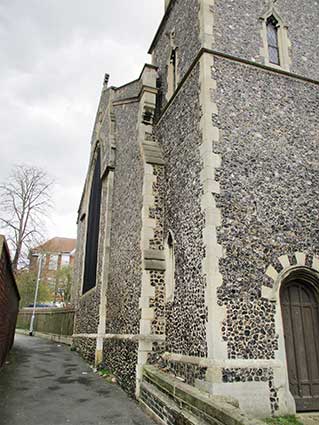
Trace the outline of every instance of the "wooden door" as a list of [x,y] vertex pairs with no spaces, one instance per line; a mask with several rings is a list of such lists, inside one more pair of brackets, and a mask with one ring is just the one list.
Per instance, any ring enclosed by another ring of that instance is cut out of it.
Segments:
[[317,292],[312,284],[305,279],[297,278],[284,284],[281,291],[281,302],[284,328],[284,332],[289,378],[290,390],[295,399],[297,411],[304,411],[319,410],[319,330],[318,297]]

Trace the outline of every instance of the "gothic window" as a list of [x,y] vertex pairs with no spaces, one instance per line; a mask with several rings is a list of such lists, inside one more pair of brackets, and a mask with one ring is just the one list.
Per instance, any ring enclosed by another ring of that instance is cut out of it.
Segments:
[[272,15],[267,19],[266,27],[267,25],[267,36],[268,46],[269,58],[269,62],[273,64],[280,65],[280,55],[278,39],[278,22],[275,17]]
[[174,298],[175,284],[175,263],[174,244],[175,244],[173,235],[171,231],[169,231],[166,244],[166,279],[166,301],[168,302],[172,302]]
[[98,251],[99,230],[100,216],[101,192],[102,186],[100,175],[101,168],[100,163],[100,150],[98,149],[96,157],[92,182],[90,195],[87,228],[86,248],[85,255],[85,264],[83,288],[83,294],[95,287],[96,283],[97,255]]
[[291,45],[288,35],[288,27],[280,16],[273,4],[272,7],[262,16],[260,18],[262,25],[261,35],[262,35],[263,46],[261,49],[261,55],[264,59],[266,65],[276,68],[280,67],[282,69],[288,71],[290,70],[291,59],[289,50]]

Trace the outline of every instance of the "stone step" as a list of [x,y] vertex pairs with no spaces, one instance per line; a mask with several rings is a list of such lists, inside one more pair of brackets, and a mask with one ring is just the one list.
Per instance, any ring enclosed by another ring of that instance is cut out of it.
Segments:
[[169,425],[173,425],[177,423],[181,423],[184,425],[224,425],[216,419],[211,419],[207,422],[204,417],[197,417],[187,410],[186,409],[182,409],[166,395],[153,385],[147,382],[143,382],[141,386],[141,392],[140,401],[147,410],[150,410],[153,415],[155,414],[157,422]]
[[[207,396],[208,394],[192,386],[179,381],[175,377],[164,372],[153,366],[146,365],[143,371],[142,392],[146,400],[149,393],[153,394],[153,398],[161,399],[160,405],[165,406],[168,400],[174,407],[179,409],[180,415],[185,415],[189,415],[189,422],[186,421],[185,424],[193,425],[197,424],[206,425],[204,424],[215,425],[264,425],[264,422],[257,419],[250,419],[232,402],[228,402],[227,397],[221,400],[220,397]],[[165,423],[170,425],[170,421]],[[164,406],[161,410],[165,411]],[[169,411],[172,408],[167,407]],[[180,424],[185,422],[176,422]]]

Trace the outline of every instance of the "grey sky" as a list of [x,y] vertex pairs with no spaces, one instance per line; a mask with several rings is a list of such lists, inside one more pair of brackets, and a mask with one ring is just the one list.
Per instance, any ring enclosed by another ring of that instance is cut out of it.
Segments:
[[163,14],[165,0],[0,0],[0,97],[1,157],[0,180],[4,179],[14,163],[23,163],[43,167],[55,180],[54,202],[55,206],[51,220],[48,224],[48,237],[57,236],[76,237],[75,219],[88,163],[91,134],[105,71],[111,75],[110,85],[121,85],[138,77],[144,63],[152,60],[146,53]]

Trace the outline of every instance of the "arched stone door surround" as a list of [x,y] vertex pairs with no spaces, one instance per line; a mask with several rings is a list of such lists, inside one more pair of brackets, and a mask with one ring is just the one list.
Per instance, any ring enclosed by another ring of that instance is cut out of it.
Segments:
[[318,297],[319,281],[312,269],[298,268],[291,272],[282,283],[280,290],[280,296],[282,315],[287,361],[289,384],[290,390],[295,400],[297,411],[304,411],[319,410],[319,328]]
[[[278,349],[275,353],[275,359],[279,361],[280,366],[274,371],[274,383],[278,393],[279,399],[279,403],[283,409],[291,413],[296,412],[296,402],[290,390],[288,371],[287,355],[285,341],[284,325],[281,302],[281,292],[284,285],[292,280],[294,276],[312,279],[312,287],[318,288],[319,282],[319,257],[311,256],[298,252],[291,256],[285,255],[279,258],[276,265],[281,264],[282,268],[280,271],[271,265],[267,268],[266,273],[269,284],[262,286],[262,296],[272,302],[276,304],[275,326],[278,337]],[[302,410],[298,404],[297,402],[297,410]],[[293,256],[295,261],[290,261]]]

